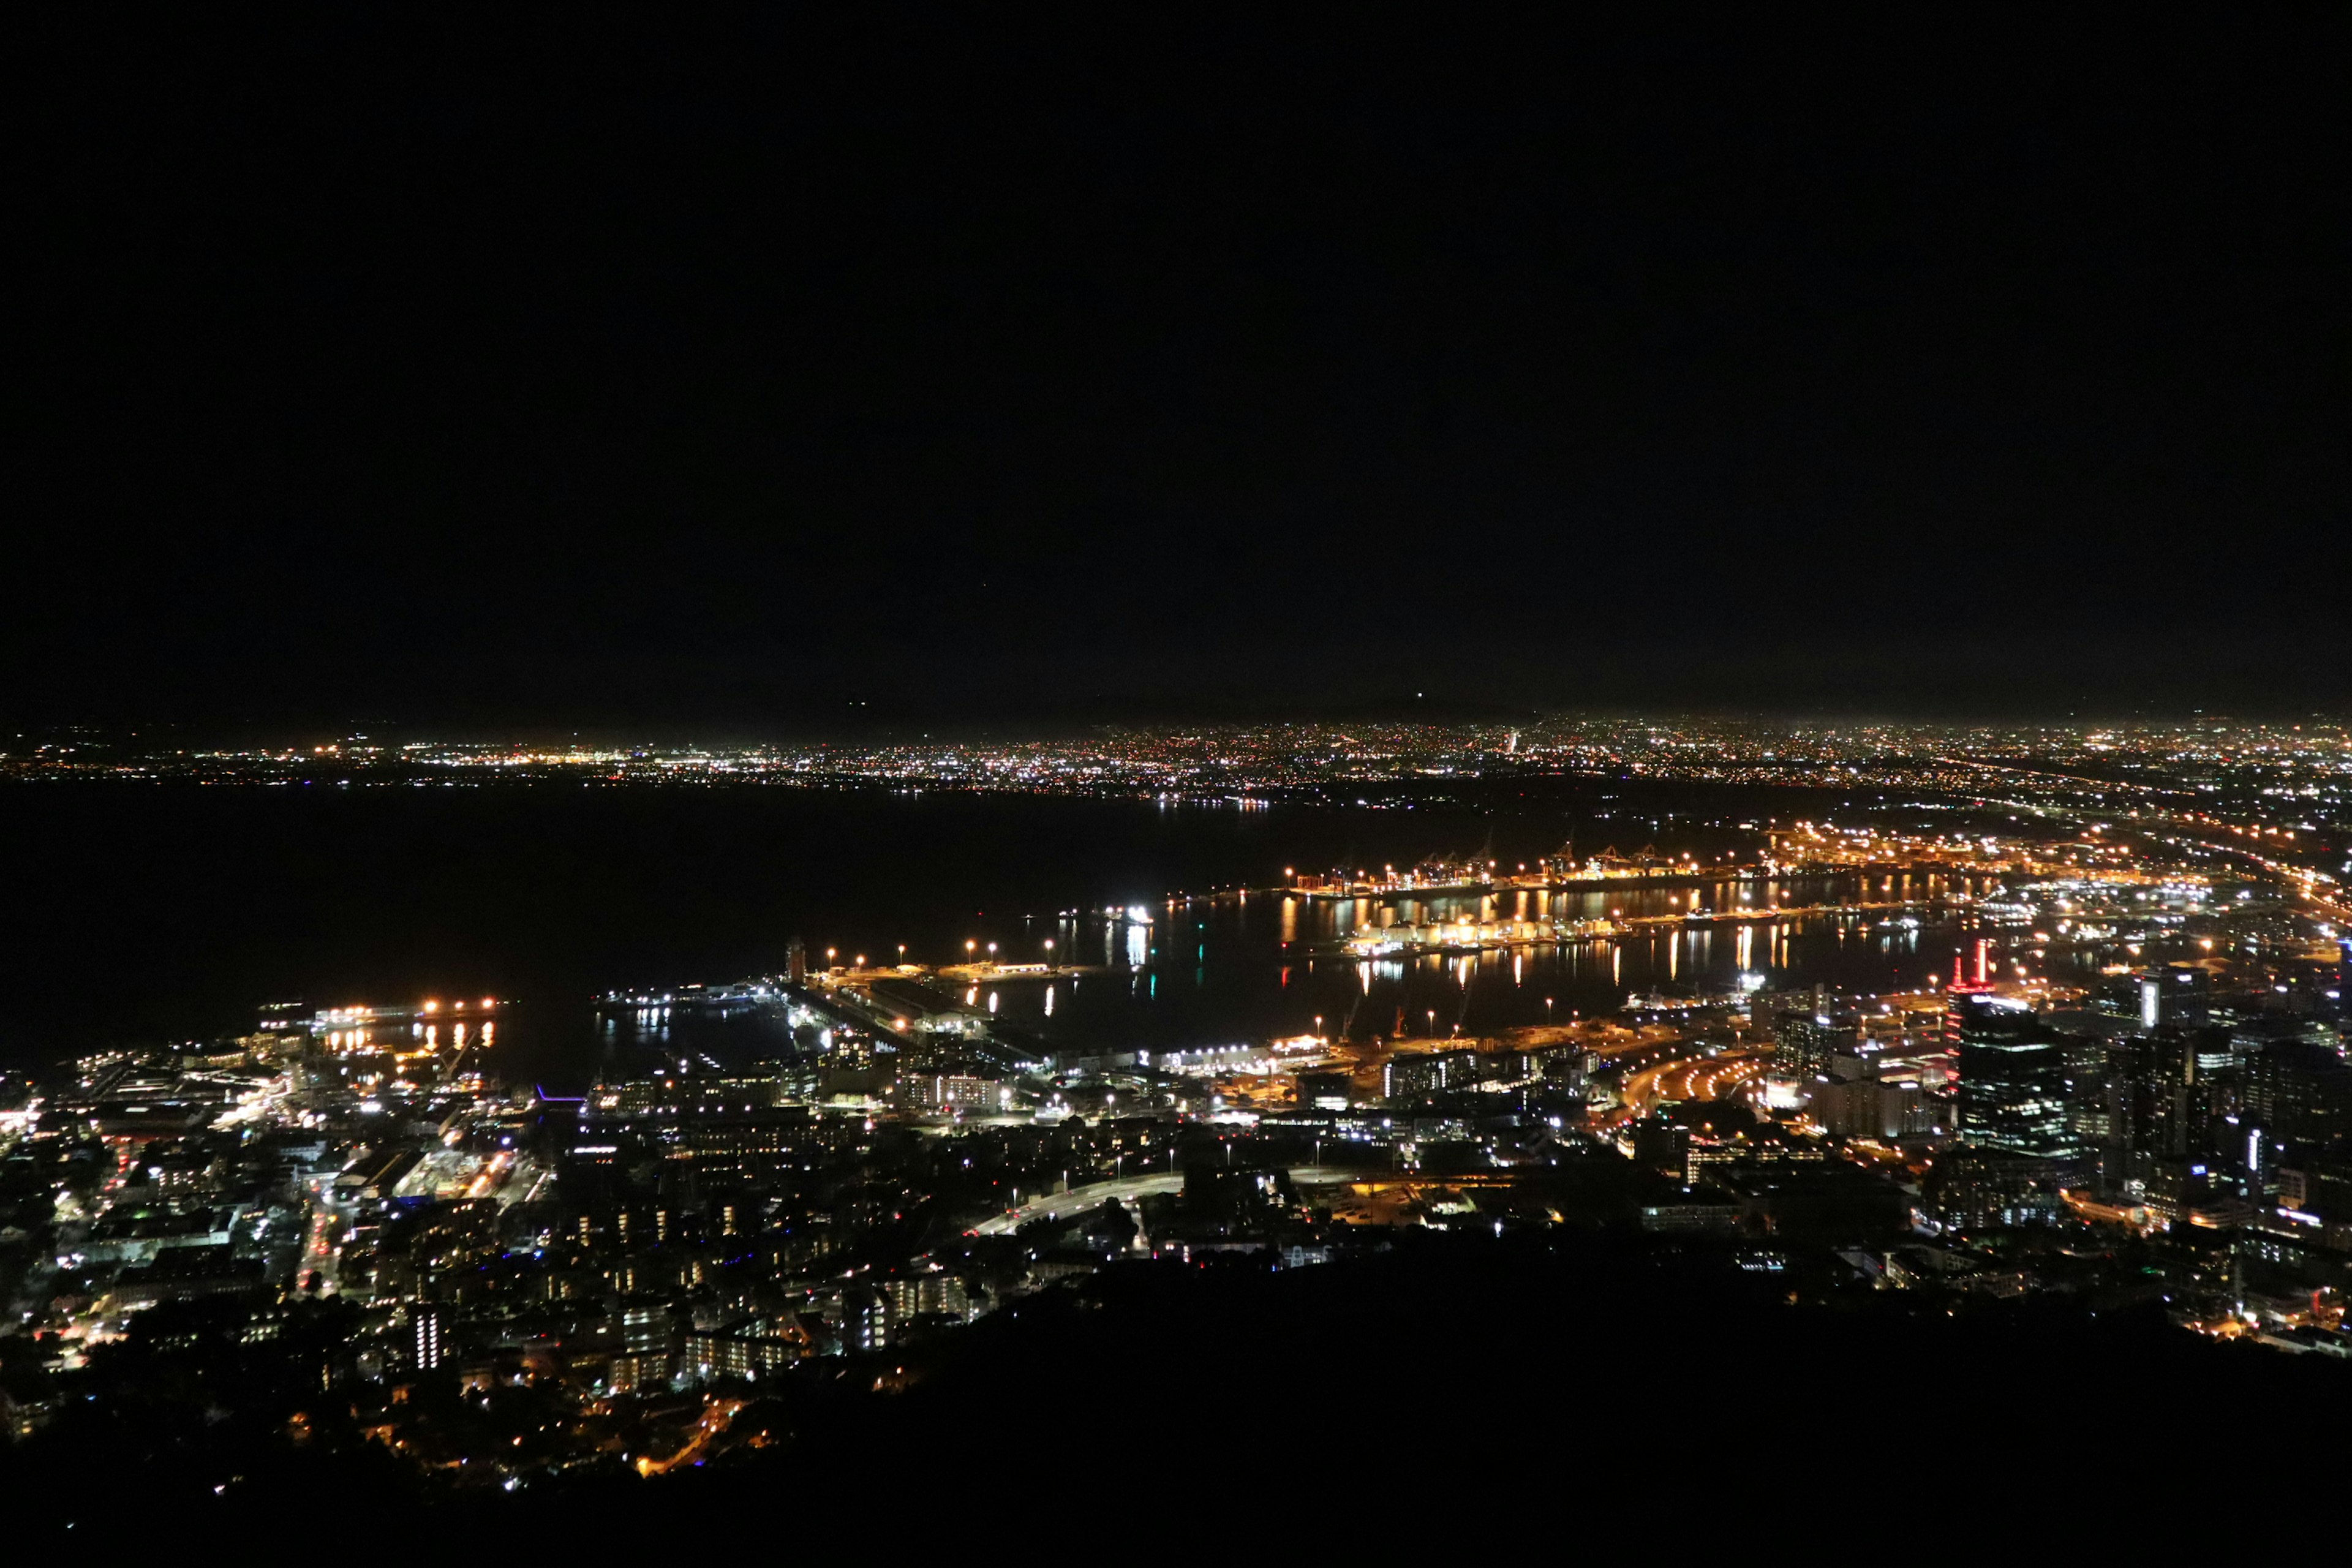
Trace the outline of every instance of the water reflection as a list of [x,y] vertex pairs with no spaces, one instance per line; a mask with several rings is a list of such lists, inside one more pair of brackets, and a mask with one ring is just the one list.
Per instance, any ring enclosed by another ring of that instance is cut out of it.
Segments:
[[[1265,1040],[1316,1031],[1362,1038],[1377,1034],[1475,1034],[1591,1016],[1622,1006],[1629,994],[1731,992],[1751,980],[1779,987],[1823,984],[1866,992],[1916,986],[1948,965],[1973,932],[1964,908],[1801,913],[1823,905],[1921,900],[1984,890],[1964,877],[1870,875],[1646,889],[1510,890],[1499,896],[1318,900],[1291,895],[1202,898],[1152,909],[1150,925],[1128,913],[1057,916],[1029,928],[984,933],[1038,951],[1048,930],[1058,952],[1110,973],[1103,980],[1010,981],[954,988],[951,994],[1062,1051],[1167,1049]],[[1352,954],[1340,944],[1356,931],[1476,921],[1567,922],[1670,918],[1604,939],[1518,942],[1477,952]],[[774,1030],[739,1026],[710,1048],[721,1057],[772,1053],[788,1043]],[[622,1031],[644,1046],[668,1037],[667,1010]],[[1691,920],[1691,914],[1741,910],[1789,912],[1735,921]],[[698,1022],[686,1025],[699,1049],[715,1037]]]
[[[1963,943],[1965,910],[1907,910],[1917,925],[1880,924],[1887,910],[1842,914],[1799,912],[1822,905],[1932,900],[1982,890],[1963,876],[1790,878],[1765,884],[1717,883],[1694,889],[1511,889],[1502,894],[1324,900],[1278,894],[1269,919],[1265,896],[1192,899],[1160,911],[1157,928],[1113,921],[1103,927],[1097,950],[1114,953],[1131,984],[1059,997],[1045,984],[1003,987],[1000,1015],[1065,1047],[1160,1048],[1289,1036],[1321,1026],[1361,1037],[1393,1029],[1477,1032],[1577,1016],[1621,1005],[1630,992],[1730,992],[1750,974],[1780,986],[1822,983],[1869,992],[1918,984]],[[1744,909],[1793,911],[1770,920],[1660,925],[1601,942],[1539,942],[1465,952],[1352,958],[1335,947],[1355,932],[1462,921],[1677,918]],[[1173,963],[1191,984],[1161,988],[1158,973]]]

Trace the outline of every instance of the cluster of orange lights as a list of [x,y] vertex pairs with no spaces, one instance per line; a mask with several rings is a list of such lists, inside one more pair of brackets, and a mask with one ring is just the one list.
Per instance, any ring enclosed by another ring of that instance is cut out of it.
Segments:
[[[421,1011],[426,1014],[434,1014],[441,1010],[442,1004],[437,1000],[427,1000],[422,1004]],[[497,1004],[495,997],[483,997],[478,1004],[479,1008],[485,1010],[493,1009]],[[462,999],[450,1004],[451,1011],[460,1012],[465,1011],[468,1004]]]

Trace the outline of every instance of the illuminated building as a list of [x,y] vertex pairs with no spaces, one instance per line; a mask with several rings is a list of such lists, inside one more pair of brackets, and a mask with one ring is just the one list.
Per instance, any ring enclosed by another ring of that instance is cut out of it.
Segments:
[[745,1319],[722,1329],[690,1331],[686,1335],[683,1360],[688,1376],[702,1381],[721,1378],[754,1381],[781,1373],[815,1351],[814,1337],[797,1314],[788,1314],[777,1321],[758,1318]]
[[1460,1083],[1470,1053],[1465,1050],[1394,1057],[1382,1068],[1383,1097],[1392,1101],[1417,1100],[1447,1088],[1450,1081]]
[[1933,1110],[1917,1085],[1882,1082],[1869,1078],[1816,1084],[1808,1107],[1812,1119],[1832,1135],[1891,1140],[1934,1133]]
[[2237,1075],[2237,1059],[2226,1037],[2216,1031],[2167,1031],[2155,1041],[2148,1058],[2154,1076],[2150,1097],[2153,1149],[2168,1159],[2201,1156],[2212,1148],[2214,1124],[2225,1110],[2222,1102]]
[[1850,1022],[1837,1022],[1826,1014],[1788,1016],[1778,1026],[1776,1060],[1789,1075],[1804,1080],[1827,1074],[1833,1057],[1852,1051],[1859,1037],[1859,1030]]
[[942,1272],[932,1272],[888,1280],[881,1286],[895,1319],[902,1321],[930,1315],[941,1315],[965,1322],[974,1315],[966,1285],[961,1278]]
[[1939,1155],[1926,1188],[1927,1205],[1944,1225],[1963,1233],[2056,1223],[2068,1212],[2060,1194],[2062,1172],[2049,1160],[1996,1146],[1961,1144]]
[[2065,1044],[2046,1028],[2025,1004],[1987,994],[1955,997],[1952,1015],[1958,1026],[1958,1135],[1967,1142],[2047,1158],[2065,1157],[2077,1152],[2069,1120]]
[[1004,1092],[1002,1085],[987,1079],[943,1073],[904,1076],[900,1080],[901,1104],[909,1111],[936,1113],[955,1110],[992,1110],[1001,1108]]
[[614,1353],[609,1383],[617,1391],[643,1390],[666,1385],[672,1380],[677,1336],[674,1316],[667,1304],[655,1301],[625,1301],[617,1321],[621,1343]]
[[1952,979],[1948,993],[1948,1006],[1946,1017],[1946,1038],[1948,1045],[1957,1049],[1960,1042],[1962,1026],[1966,1016],[1965,1005],[1971,1000],[1990,994],[1994,989],[1989,979],[1989,942],[1980,938],[1975,944],[1975,976],[1973,980],[1963,979],[1961,957],[1955,955]]
[[1352,1077],[1346,1071],[1308,1071],[1298,1073],[1297,1079],[1298,1103],[1304,1108],[1344,1110],[1351,1104]]
[[2336,1051],[2302,1040],[2284,1040],[2263,1046],[2250,1060],[2245,1075],[2245,1111],[2253,1122],[2281,1139],[2319,1142],[2352,1128],[2352,1068]]
[[2069,1101],[2069,1123],[2079,1149],[2096,1157],[2099,1189],[2111,1195],[2122,1194],[2157,1144],[2156,1041],[2143,1035],[2112,1039],[2074,1035],[2065,1044]]

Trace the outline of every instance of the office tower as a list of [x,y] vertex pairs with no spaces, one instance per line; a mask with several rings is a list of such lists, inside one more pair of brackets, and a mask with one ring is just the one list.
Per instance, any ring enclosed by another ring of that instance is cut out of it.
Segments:
[[1954,998],[1952,1013],[1958,1032],[1959,1136],[1966,1142],[2045,1157],[2063,1157],[2076,1152],[2076,1142],[2070,1129],[2065,1045],[2022,1004],[1985,993]]

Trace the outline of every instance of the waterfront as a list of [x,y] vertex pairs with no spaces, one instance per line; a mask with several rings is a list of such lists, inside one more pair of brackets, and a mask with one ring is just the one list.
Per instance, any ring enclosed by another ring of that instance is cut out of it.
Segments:
[[[781,972],[792,936],[844,961],[955,963],[968,942],[997,942],[1006,960],[1057,955],[1111,971],[1069,982],[1003,984],[973,998],[1061,1047],[1199,1045],[1350,1026],[1360,1034],[1492,1029],[1614,1005],[1631,990],[1730,985],[1743,969],[1851,987],[1917,982],[1955,951],[1957,936],[1931,921],[1916,930],[1853,919],[1643,932],[1622,942],[1360,963],[1309,950],[1377,915],[1349,902],[1222,894],[1168,904],[1171,891],[1276,882],[1285,865],[1412,857],[1493,837],[1505,854],[1537,854],[1558,840],[1559,814],[1278,808],[1247,811],[1132,802],[787,790],[336,792],[103,787],[10,793],[0,826],[0,868],[16,892],[4,921],[9,1011],[0,1026],[0,1063],[39,1070],[79,1050],[243,1032],[265,1001],[298,998],[313,1006],[487,994],[509,1000],[500,1052],[505,1071],[576,1086],[598,1072],[603,1042],[589,999],[614,986],[670,986]],[[1727,907],[1733,888],[1555,893],[1542,906],[1553,916],[1667,914],[1696,890],[1705,908]],[[1739,837],[1685,823],[1657,836],[1673,848],[1726,852]],[[1065,911],[1150,907],[1150,928]],[[1795,903],[1844,893],[1827,885],[1755,891]],[[1514,890],[1489,911],[1522,919],[1543,896]],[[1426,912],[1450,918],[1480,906],[1459,898],[1426,900]],[[757,1030],[717,1034],[756,1049]]]
[[[1093,914],[1026,922],[1017,940],[1034,957],[1050,938],[1058,952],[1105,967],[1094,974],[965,987],[959,994],[1068,1054],[1093,1048],[1168,1050],[1318,1033],[1337,1037],[1476,1036],[1612,1011],[1634,993],[1675,995],[1733,991],[1744,976],[1779,988],[1819,983],[1853,993],[1917,986],[1946,969],[1962,940],[1962,916],[1924,911],[1909,922],[1878,914],[1814,914],[1735,923],[1643,924],[1601,940],[1546,940],[1460,953],[1428,952],[1360,958],[1333,951],[1335,941],[1365,925],[1498,918],[1507,922],[1648,919],[1738,904],[1741,896],[1809,905],[1854,897],[1862,877],[1802,877],[1766,885],[1721,881],[1693,888],[1622,888],[1322,901],[1266,890],[1161,902],[1148,926]],[[1911,877],[1922,898],[1970,891],[1961,878]]]

